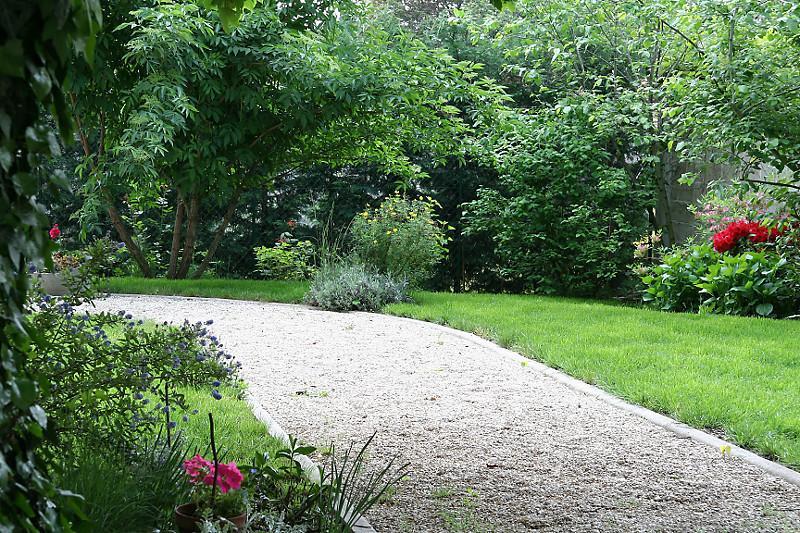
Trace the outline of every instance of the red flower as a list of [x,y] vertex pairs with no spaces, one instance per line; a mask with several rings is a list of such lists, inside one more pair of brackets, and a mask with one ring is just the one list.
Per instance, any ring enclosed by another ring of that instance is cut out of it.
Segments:
[[52,240],[56,240],[60,236],[61,232],[58,226],[58,224],[54,224],[54,225],[49,231],[49,235]]
[[757,222],[753,222],[742,220],[733,222],[724,229],[713,236],[713,245],[715,250],[720,253],[726,252],[736,247],[742,238],[748,238],[750,242],[757,243],[773,242],[781,233],[777,228],[769,228],[764,226]]

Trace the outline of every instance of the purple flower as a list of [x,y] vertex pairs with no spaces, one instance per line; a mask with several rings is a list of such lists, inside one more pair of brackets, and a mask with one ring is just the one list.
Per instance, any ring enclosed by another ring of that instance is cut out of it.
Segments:
[[173,421],[170,421],[168,425],[171,429],[176,427],[177,426],[177,422]]
[[136,392],[134,396],[136,400],[142,400],[143,398],[143,394],[140,392]]
[[222,395],[220,394],[218,390],[214,389],[212,392],[212,397],[217,400],[221,400],[222,399]]
[[206,325],[211,325],[213,324],[213,320],[210,319],[205,322]]
[[221,384],[219,380],[215,380],[212,384],[212,386],[217,387],[219,387]]

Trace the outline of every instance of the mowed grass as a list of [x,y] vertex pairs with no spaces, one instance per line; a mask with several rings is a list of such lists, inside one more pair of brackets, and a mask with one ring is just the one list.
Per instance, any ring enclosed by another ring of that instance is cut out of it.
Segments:
[[635,403],[663,413],[698,428],[723,430],[728,439],[795,468],[800,468],[800,322],[750,318],[669,313],[593,301],[514,295],[418,293],[413,304],[395,304],[385,309],[388,313],[439,323],[477,334]]
[[[479,335],[635,403],[663,413],[695,427],[714,430],[745,447],[800,470],[800,322],[750,318],[668,313],[604,302],[523,295],[459,294],[421,292],[414,295],[415,303],[390,305],[384,312],[439,323]],[[184,295],[299,303],[308,284],[301,282],[226,280],[189,280],[185,281],[120,278],[111,281],[113,292]]]
[[282,443],[269,434],[265,425],[256,418],[247,402],[237,396],[237,390],[232,387],[221,386],[219,390],[223,397],[218,401],[211,396],[211,387],[206,388],[181,388],[180,392],[185,395],[187,402],[191,409],[198,409],[198,414],[189,416],[188,422],[178,417],[176,431],[182,432],[187,441],[198,447],[198,452],[210,459],[209,411],[213,414],[215,429],[215,441],[222,461],[234,461],[239,465],[252,465],[253,458],[266,452],[271,457],[275,457],[275,452],[283,447]]
[[275,302],[284,303],[300,303],[308,288],[308,282],[300,281],[202,279],[175,280],[159,278],[118,277],[108,279],[105,289],[113,293],[168,295],[206,297]]

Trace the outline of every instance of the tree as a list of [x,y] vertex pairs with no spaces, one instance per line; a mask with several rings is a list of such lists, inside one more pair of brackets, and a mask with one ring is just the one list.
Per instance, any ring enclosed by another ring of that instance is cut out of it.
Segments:
[[[336,167],[357,162],[372,162],[392,174],[409,176],[419,172],[405,154],[425,149],[439,162],[449,155],[463,156],[475,124],[491,121],[504,99],[503,92],[486,79],[478,79],[478,67],[467,62],[457,62],[441,50],[428,49],[383,12],[351,10],[325,22],[318,32],[291,29],[274,11],[256,8],[244,15],[235,31],[227,35],[214,15],[195,6],[169,3],[134,11],[132,20],[118,27],[118,31],[131,33],[124,47],[126,73],[113,94],[114,127],[108,113],[94,121],[100,133],[81,137],[96,140],[85,184],[93,199],[88,205],[106,205],[115,227],[146,275],[151,267],[120,216],[116,200],[124,197],[129,205],[146,206],[167,198],[174,203],[173,243],[167,273],[170,277],[186,277],[194,260],[200,197],[228,198],[225,214],[195,275],[199,276],[209,264],[243,191],[268,183],[280,175],[317,164]],[[102,92],[92,88],[76,95],[76,112],[85,126],[97,105],[95,96]]]

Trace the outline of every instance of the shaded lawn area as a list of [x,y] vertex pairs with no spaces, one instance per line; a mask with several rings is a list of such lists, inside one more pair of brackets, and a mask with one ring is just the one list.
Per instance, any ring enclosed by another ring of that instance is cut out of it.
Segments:
[[[384,312],[444,324],[457,329],[472,332],[606,390],[632,402],[666,414],[695,427],[723,431],[731,441],[800,469],[800,322],[767,319],[669,313],[596,301],[522,295],[460,294],[421,292],[414,295],[415,303],[390,305]],[[284,302],[299,302],[307,284],[302,282],[227,280],[148,280],[120,278],[111,283],[120,292],[202,296]]]
[[208,297],[286,303],[300,303],[308,288],[308,282],[300,281],[242,280],[210,279],[198,279],[174,280],[159,278],[118,277],[108,279],[107,292],[118,293]]

